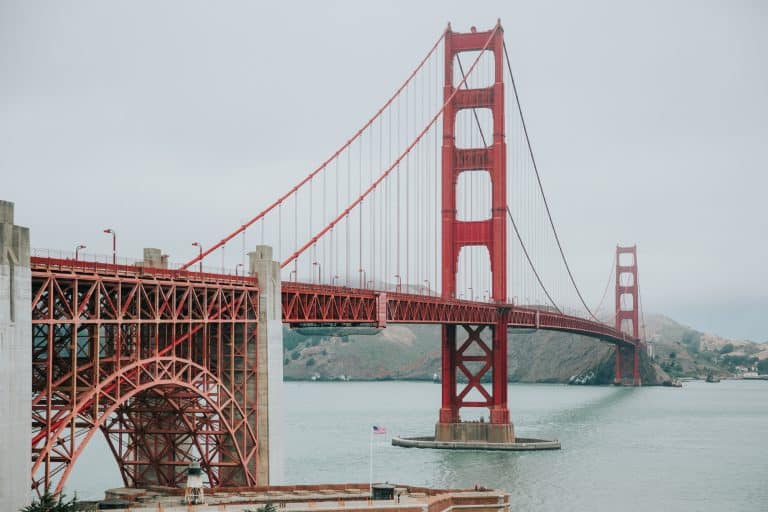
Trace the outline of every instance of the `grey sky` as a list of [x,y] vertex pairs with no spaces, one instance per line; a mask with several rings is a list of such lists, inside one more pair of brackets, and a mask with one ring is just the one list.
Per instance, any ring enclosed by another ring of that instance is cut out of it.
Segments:
[[17,202],[17,221],[32,227],[33,246],[69,250],[82,241],[94,252],[109,253],[109,240],[100,230],[110,225],[120,232],[120,254],[138,257],[143,246],[160,246],[178,261],[194,255],[189,241],[213,242],[261,208],[345,141],[406,76],[449,21],[459,30],[490,28],[501,17],[539,164],[568,255],[590,302],[599,300],[614,244],[639,244],[640,277],[646,309],[722,335],[768,341],[768,269],[768,214],[764,200],[768,183],[768,4],[759,1],[545,2],[138,2],[0,1],[0,198]]

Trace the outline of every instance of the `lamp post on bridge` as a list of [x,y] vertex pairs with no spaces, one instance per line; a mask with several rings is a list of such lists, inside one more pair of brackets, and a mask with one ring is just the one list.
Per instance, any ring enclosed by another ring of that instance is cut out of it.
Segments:
[[475,301],[474,300],[474,291],[472,287],[468,287],[469,293],[469,300]]
[[102,230],[106,234],[111,234],[112,236],[112,243],[113,241],[112,248],[113,264],[116,264],[116,233],[113,229],[109,228]]
[[335,283],[338,278],[339,280],[339,275],[337,274],[332,277],[332,286],[335,286]]
[[361,267],[361,268],[357,269],[360,274],[360,278],[361,288],[365,289],[366,287],[366,273],[365,269]]
[[293,280],[296,281],[297,279],[297,271],[296,269],[292,269],[289,273],[289,281],[291,281],[292,280],[291,276],[296,276],[295,280],[294,278]]
[[83,244],[79,244],[75,249],[75,261],[78,261],[79,257],[79,253],[81,249],[85,249],[86,247],[87,246]]
[[396,292],[401,292],[402,290],[402,284],[401,277],[398,273],[393,276],[397,279]]
[[318,267],[318,284],[322,284],[322,266],[320,262],[314,260],[313,265]]
[[202,259],[203,248],[199,242],[196,241],[192,243],[193,248],[194,247],[198,247],[200,260],[199,261],[199,271],[201,274],[203,270]]
[[432,296],[431,291],[430,282],[428,279],[423,281],[426,285],[427,296],[428,295]]
[[[238,270],[240,267],[244,267],[244,264],[242,263],[238,263],[235,268],[235,277],[238,277]],[[245,274],[245,272],[243,275],[244,278]]]

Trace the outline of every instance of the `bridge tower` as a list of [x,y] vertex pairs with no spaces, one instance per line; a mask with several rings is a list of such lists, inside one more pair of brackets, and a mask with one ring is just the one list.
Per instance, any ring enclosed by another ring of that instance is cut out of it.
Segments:
[[[491,299],[499,304],[506,304],[506,157],[504,108],[503,28],[498,24],[491,31],[462,33],[453,32],[449,27],[445,35],[445,66],[442,165],[442,294],[445,299],[455,298],[459,253],[464,246],[485,246],[488,251],[492,276]],[[508,309],[500,306],[496,325],[492,327],[463,325],[457,326],[443,325],[442,356],[442,405],[436,431],[437,440],[467,439],[467,425],[462,426],[459,412],[462,407],[488,407],[490,412],[490,422],[478,436],[499,442],[514,442],[514,432],[510,422],[507,404],[507,329]],[[492,207],[490,219],[463,221],[457,219],[457,187],[460,173],[469,171],[488,171],[492,189]],[[464,51],[484,51],[492,52],[494,59],[494,82],[489,88],[463,88],[454,94],[454,58]],[[455,138],[456,118],[459,110],[489,108],[493,117],[493,140],[489,147],[457,148]],[[490,370],[492,377],[491,394],[482,386],[481,380]],[[468,382],[461,391],[456,389],[458,372],[465,376]],[[468,395],[474,388],[480,399],[468,400]]]
[[[616,246],[616,264],[615,329],[639,339],[639,306],[637,256],[636,245],[624,247]],[[637,386],[641,384],[639,357],[641,347],[638,343],[631,349],[616,344],[616,354],[615,383],[620,385],[623,381],[623,375],[622,371],[623,361],[631,357],[632,367],[632,384]],[[622,264],[622,254],[631,256],[631,261]]]

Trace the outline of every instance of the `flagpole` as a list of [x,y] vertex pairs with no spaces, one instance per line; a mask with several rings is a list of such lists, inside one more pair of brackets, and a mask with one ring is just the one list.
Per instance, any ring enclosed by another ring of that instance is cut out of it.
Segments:
[[369,460],[370,464],[369,473],[369,492],[372,500],[372,492],[373,470],[373,427],[371,427],[369,431],[370,439],[370,455]]

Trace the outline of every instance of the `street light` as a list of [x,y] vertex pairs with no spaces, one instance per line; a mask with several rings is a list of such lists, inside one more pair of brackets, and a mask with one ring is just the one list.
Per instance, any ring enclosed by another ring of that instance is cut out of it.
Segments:
[[335,283],[338,278],[339,280],[339,275],[334,275],[332,278],[332,286],[335,286]]
[[75,260],[76,262],[79,258],[79,251],[86,248],[86,245],[80,244],[75,249]]
[[360,284],[361,282],[361,288],[365,289],[366,281],[366,274],[365,269],[363,269],[362,267],[358,270],[361,275]]
[[468,287],[470,300],[474,301],[473,287]]
[[202,261],[202,257],[203,249],[200,243],[198,242],[193,242],[191,246],[198,247],[199,251],[199,271],[201,274],[203,270]]
[[116,264],[116,233],[113,229],[109,228],[102,230],[106,234],[111,234],[112,236],[113,245],[112,250],[113,260],[113,264]]
[[292,281],[291,276],[296,275],[297,277],[297,271],[298,270],[294,269],[289,272],[289,279],[287,280]]
[[430,282],[428,279],[423,281],[426,285],[427,293],[429,295],[431,295]]
[[401,292],[402,287],[401,276],[398,274],[397,274],[393,276],[397,279],[396,292]]
[[[235,277],[239,276],[238,275],[238,268],[243,267],[244,267],[244,264],[242,263],[238,263],[235,268]],[[245,275],[244,273],[243,276]]]
[[490,295],[490,291],[488,290],[487,289],[484,293],[484,300],[486,301],[488,300]]
[[313,261],[313,266],[317,266],[318,268],[318,284],[322,284],[322,274],[321,269],[322,267],[320,262],[316,261],[314,263]]

